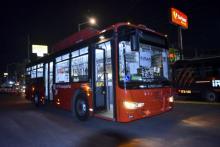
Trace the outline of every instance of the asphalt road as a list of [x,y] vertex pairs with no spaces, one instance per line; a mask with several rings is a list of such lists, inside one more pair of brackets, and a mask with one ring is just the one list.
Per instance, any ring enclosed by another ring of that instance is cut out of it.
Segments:
[[5,95],[0,94],[0,147],[74,147],[106,147],[110,146],[131,147],[135,146],[146,147],[177,147],[204,147],[220,147],[220,104],[212,104],[188,103],[180,102],[175,104],[175,108],[171,111],[157,116],[136,121],[129,123],[119,123],[103,120],[96,118],[92,118],[85,122],[81,122],[71,117],[71,113],[61,110],[49,107],[45,107],[38,109],[36,108],[22,97]]

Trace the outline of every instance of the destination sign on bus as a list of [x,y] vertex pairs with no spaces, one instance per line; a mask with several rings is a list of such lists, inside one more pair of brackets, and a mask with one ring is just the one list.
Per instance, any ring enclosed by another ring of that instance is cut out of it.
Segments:
[[188,29],[188,19],[187,15],[180,11],[174,8],[171,8],[171,23],[176,24],[174,25],[178,25],[186,29]]

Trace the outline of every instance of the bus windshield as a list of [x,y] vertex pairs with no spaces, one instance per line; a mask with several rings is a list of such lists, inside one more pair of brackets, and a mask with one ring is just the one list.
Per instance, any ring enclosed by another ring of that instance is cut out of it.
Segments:
[[[123,86],[129,88],[152,88],[161,87],[165,85],[170,85],[170,83],[168,79],[168,52],[162,44],[157,46],[156,43],[149,43],[156,40],[160,39],[157,43],[162,43],[161,38],[163,37],[160,38],[154,38],[154,36],[149,37],[141,38],[138,39],[139,43],[138,49],[136,50],[132,50],[131,47],[131,41],[125,37],[124,39],[120,39],[119,44],[119,80],[120,86]],[[149,36],[148,33],[147,35],[142,32],[142,36]],[[148,38],[152,39],[149,42]],[[163,39],[165,43],[165,38],[163,38]]]

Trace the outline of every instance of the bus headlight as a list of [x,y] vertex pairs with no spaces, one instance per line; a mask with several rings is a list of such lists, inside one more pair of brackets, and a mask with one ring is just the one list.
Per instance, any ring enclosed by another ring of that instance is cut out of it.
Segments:
[[124,100],[123,104],[126,109],[132,109],[132,110],[143,107],[144,105],[144,103],[133,102],[125,101]]
[[175,102],[174,101],[174,97],[172,96],[168,98],[168,101],[171,103]]

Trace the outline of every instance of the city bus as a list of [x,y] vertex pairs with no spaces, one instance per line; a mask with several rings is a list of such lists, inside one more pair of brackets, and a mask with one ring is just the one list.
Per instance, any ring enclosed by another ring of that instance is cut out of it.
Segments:
[[168,47],[166,35],[161,34],[142,25],[135,25],[128,23],[118,23],[100,31],[92,29],[85,29],[70,36],[52,46],[53,53],[28,64],[26,69],[27,73],[27,82],[26,97],[38,106],[48,104],[54,104],[57,108],[61,108],[70,111],[80,120],[86,120],[91,116],[97,117],[118,122],[127,122],[163,113],[172,109],[173,105],[173,92],[170,80],[168,57]]
[[220,60],[220,56],[215,56],[217,57],[199,58],[184,60],[180,60],[174,63],[173,68],[173,81],[177,96],[181,96],[192,97],[196,98],[200,100],[204,99],[210,102],[214,102],[219,100],[220,88],[220,65],[219,67]]

